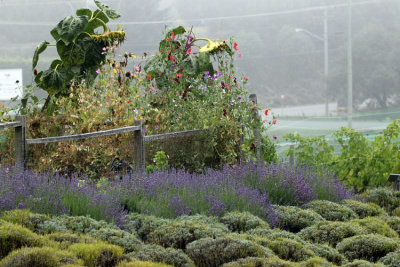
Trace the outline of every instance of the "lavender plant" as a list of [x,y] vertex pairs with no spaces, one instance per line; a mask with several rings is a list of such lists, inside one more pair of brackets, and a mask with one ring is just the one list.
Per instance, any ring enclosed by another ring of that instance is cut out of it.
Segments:
[[111,180],[100,187],[86,178],[77,176],[65,177],[58,174],[35,173],[29,170],[23,171],[3,166],[0,169],[0,211],[18,208],[27,208],[34,212],[49,214],[67,214],[77,216],[88,215],[95,219],[109,221],[121,226],[128,212],[134,212],[153,215],[166,218],[174,218],[184,215],[201,214],[211,216],[222,216],[228,212],[235,211],[248,212],[265,220],[272,226],[277,226],[278,220],[271,204],[290,205],[300,205],[316,199],[326,199],[338,201],[351,197],[351,193],[332,176],[318,176],[305,167],[295,167],[279,164],[271,164],[266,166],[244,165],[233,167],[226,166],[221,170],[207,169],[203,174],[187,172],[183,169],[173,169],[158,171],[149,174],[139,173],[115,181]]

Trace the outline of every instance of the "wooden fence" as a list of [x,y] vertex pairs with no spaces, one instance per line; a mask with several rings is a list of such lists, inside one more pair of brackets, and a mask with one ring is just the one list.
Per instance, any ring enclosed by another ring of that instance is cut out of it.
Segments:
[[[145,142],[174,138],[179,137],[196,135],[205,130],[194,130],[170,133],[149,136],[145,136],[144,126],[144,122],[140,120],[135,121],[133,126],[121,128],[88,133],[63,136],[32,139],[26,139],[26,116],[16,116],[14,122],[0,123],[0,130],[13,127],[15,130],[15,166],[25,168],[27,157],[27,151],[28,145],[35,144],[41,144],[85,139],[113,135],[130,132],[134,133],[134,153],[133,157],[136,170],[145,167]],[[256,158],[257,162],[262,162],[262,152],[261,135],[258,129],[255,128],[254,131],[256,151]],[[254,95],[250,95],[250,99],[256,106],[257,102],[257,96],[253,94]],[[260,120],[257,108],[254,108],[254,119]],[[240,135],[240,144],[243,144],[244,140],[244,136]],[[241,153],[239,160],[244,160],[244,155]]]
[[194,130],[155,135],[149,136],[145,136],[144,123],[142,120],[135,121],[133,126],[130,126],[121,128],[88,133],[71,135],[33,139],[26,139],[26,116],[16,116],[15,121],[7,123],[0,123],[0,130],[8,128],[14,127],[15,131],[15,166],[25,168],[25,164],[27,159],[27,146],[33,144],[42,144],[60,142],[86,139],[119,134],[124,133],[131,132],[135,133],[133,138],[134,144],[133,158],[136,170],[145,167],[145,142],[174,138],[179,137],[196,135],[204,130]]

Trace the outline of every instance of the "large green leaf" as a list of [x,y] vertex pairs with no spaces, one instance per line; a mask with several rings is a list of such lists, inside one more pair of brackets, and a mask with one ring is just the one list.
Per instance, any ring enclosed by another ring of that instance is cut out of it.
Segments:
[[57,51],[66,68],[73,66],[79,65],[84,63],[85,61],[86,48],[85,48],[83,43],[82,40],[78,40],[67,45],[61,40],[60,39],[57,43],[56,48],[57,46]]
[[39,59],[39,54],[41,54],[44,50],[45,52],[45,50],[49,44],[49,42],[45,41],[44,41],[39,45],[38,45],[34,53],[32,64],[32,69],[34,69],[37,65],[37,63]]
[[79,9],[76,11],[76,15],[79,16],[86,16],[90,19],[92,16],[92,11],[89,9]]
[[199,53],[198,57],[199,67],[199,71],[202,72],[208,71],[212,74],[214,69],[212,64],[211,61],[209,52],[202,52],[204,53]]
[[85,60],[84,64],[85,68],[88,68],[95,67],[96,69],[100,67],[100,63],[105,59],[105,55],[102,55],[102,49],[103,45],[94,41],[91,37],[86,37],[78,41],[82,44],[80,45],[85,48]]
[[94,1],[98,8],[100,8],[108,17],[112,19],[116,19],[120,17],[120,14],[116,11],[112,9],[107,5],[99,2],[100,1],[95,0]]
[[191,55],[184,60],[183,59],[182,65],[183,69],[190,75],[197,75],[199,71],[199,62],[196,56]]
[[67,17],[63,20],[59,22],[57,26],[55,28],[57,33],[62,41],[67,45],[70,43],[84,31],[88,23],[88,17],[86,16],[82,16],[74,17],[71,16]]
[[55,69],[49,69],[44,72],[41,78],[40,86],[45,90],[51,95],[52,95],[57,92],[62,90],[66,82],[67,72],[64,68],[60,67],[59,67]]

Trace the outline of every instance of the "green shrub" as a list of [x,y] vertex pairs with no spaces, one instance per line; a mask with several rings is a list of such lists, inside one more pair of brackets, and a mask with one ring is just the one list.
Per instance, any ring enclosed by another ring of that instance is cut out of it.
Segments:
[[171,220],[159,218],[154,216],[142,214],[134,213],[130,213],[127,217],[123,228],[132,233],[137,233],[138,237],[143,241],[147,241],[148,237],[149,234],[157,228],[161,226],[170,222],[171,222]]
[[129,262],[125,261],[121,262],[116,266],[119,267],[172,267],[172,265],[162,264],[164,263],[158,263],[147,261],[142,261],[134,260]]
[[107,228],[103,228],[99,229],[94,229],[87,233],[88,235],[100,240],[109,242],[109,243],[120,246],[127,252],[131,252],[138,249],[142,244],[142,242],[133,234],[119,229]]
[[388,225],[400,235],[400,217],[394,216],[388,216],[384,217],[381,217],[381,219],[385,221]]
[[182,250],[171,248],[165,248],[158,245],[143,245],[141,248],[134,252],[127,254],[127,256],[136,259],[144,261],[160,262],[172,265],[176,267],[194,267],[194,263]]
[[285,260],[289,260],[297,262],[303,261],[316,255],[315,254],[315,253],[304,245],[299,242],[292,240],[284,238],[277,238],[279,239],[270,240],[272,241],[268,244],[267,244],[270,249],[280,258]]
[[346,263],[348,264],[343,265],[343,267],[385,267],[385,265],[378,263],[374,263],[363,260],[356,260],[350,263]]
[[235,211],[233,212],[229,212],[224,215],[219,221],[228,226],[229,230],[236,232],[245,232],[247,231],[258,227],[269,228],[269,224],[258,217],[253,215],[249,212],[241,212]]
[[303,267],[331,267],[336,266],[329,262],[325,259],[318,257],[313,257],[303,262],[301,262],[300,266]]
[[387,215],[384,209],[381,208],[381,207],[374,203],[364,203],[359,201],[349,199],[345,200],[344,200],[342,204],[352,209],[359,217],[361,219],[366,217],[381,216]]
[[201,222],[201,223],[214,225],[217,224],[221,225],[220,221],[219,223],[219,218],[218,218],[214,216],[209,216],[198,214],[194,214],[196,215],[183,215],[179,217],[176,218],[175,221],[192,221]]
[[237,259],[249,257],[265,257],[272,256],[269,250],[251,241],[228,237],[215,238],[217,239],[210,238],[206,238],[195,241],[187,245],[186,253],[194,262],[197,267],[219,266],[225,263],[237,260]]
[[396,208],[399,204],[399,199],[396,198],[395,194],[392,189],[386,188],[376,188],[369,191],[366,191],[363,195],[363,196],[367,202],[375,203],[376,204],[383,208],[388,212],[390,212]]
[[41,214],[33,213],[28,210],[24,209],[15,209],[17,210],[5,211],[1,217],[4,221],[7,221],[13,223],[19,224],[35,232],[36,231],[39,224],[49,219],[50,218],[46,215]]
[[357,214],[351,209],[349,207],[325,200],[314,200],[304,205],[305,208],[313,210],[319,214],[324,218],[327,220],[334,221],[347,221],[358,218]]
[[192,222],[188,221],[181,222],[173,222],[162,225],[149,234],[148,241],[151,243],[160,245],[164,247],[171,247],[181,249],[185,249],[187,244],[194,241],[202,238],[211,237],[215,238],[216,237],[221,236],[227,233],[226,228],[215,227],[198,222]]
[[398,233],[394,230],[384,221],[378,218],[371,217],[367,217],[367,218],[357,220],[353,220],[350,222],[355,223],[356,223],[366,229],[368,233],[375,234],[379,234],[387,237],[394,238],[398,237]]
[[34,233],[30,230],[20,225],[6,223],[0,226],[0,259],[4,257],[12,251],[19,248],[24,247],[38,247],[45,246],[46,242],[45,238]]
[[316,256],[323,258],[337,265],[340,265],[347,260],[346,259],[343,255],[340,254],[338,250],[327,245],[321,244],[306,243],[305,246],[314,252]]
[[400,251],[394,251],[396,252],[391,252],[386,255],[387,256],[382,257],[379,261],[387,266],[392,267],[396,267],[400,266]]
[[88,217],[82,216],[72,216],[62,215],[60,216],[55,216],[41,224],[38,225],[38,229],[39,233],[65,232],[82,233],[87,233],[93,230],[97,230],[103,228],[120,229],[116,225],[102,221],[98,221]]
[[360,235],[347,238],[340,242],[336,247],[340,253],[342,253],[347,259],[351,260],[358,259],[362,259],[375,262],[387,254],[396,250],[400,247],[397,242],[391,239],[380,235],[369,234],[367,235]]
[[230,262],[223,265],[221,266],[224,267],[298,267],[301,266],[297,263],[292,262],[283,260],[275,257],[264,258],[250,257],[246,257],[248,258],[243,258],[236,261]]
[[25,247],[12,252],[6,257],[0,261],[0,267],[25,267],[29,266],[36,267],[34,266],[47,267],[57,267],[66,264],[79,264],[82,262],[75,257],[71,252],[56,249],[48,247]]
[[255,235],[265,237],[271,239],[271,240],[279,238],[285,238],[294,240],[301,243],[305,243],[305,241],[299,236],[291,232],[285,231],[286,230],[281,230],[278,228],[272,229],[268,229],[259,227],[254,229],[247,231],[247,234],[251,235]]
[[72,245],[67,249],[72,252],[79,258],[83,260],[85,266],[95,267],[99,266],[106,267],[111,267],[116,265],[122,259],[123,253],[123,248],[115,245],[99,242],[97,243],[88,244],[86,243],[80,243]]
[[357,224],[346,222],[330,222],[328,223],[319,223],[304,229],[298,233],[299,237],[310,242],[322,244],[327,243],[334,247],[340,242],[344,239],[350,237],[357,235],[366,234],[367,230]]
[[81,235],[70,233],[59,233],[58,232],[54,233],[48,234],[44,237],[46,237],[50,240],[60,243],[59,247],[63,249],[67,249],[70,245],[78,243],[93,243],[97,242],[97,240],[89,236],[85,235]]
[[290,206],[276,206],[275,210],[279,217],[279,228],[292,232],[296,233],[305,228],[315,224],[315,223],[326,220],[323,217],[314,211],[312,210],[305,210],[298,207]]

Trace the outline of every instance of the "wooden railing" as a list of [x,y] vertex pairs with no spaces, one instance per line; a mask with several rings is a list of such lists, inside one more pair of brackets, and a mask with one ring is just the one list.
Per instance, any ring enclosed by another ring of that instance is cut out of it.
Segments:
[[[144,126],[144,122],[140,120],[135,121],[133,126],[95,132],[71,135],[54,137],[50,137],[34,139],[26,139],[26,116],[16,116],[14,122],[0,123],[0,130],[12,127],[15,129],[15,164],[16,166],[25,168],[25,164],[27,159],[27,146],[33,144],[40,144],[79,140],[119,134],[123,133],[132,132],[134,133],[134,153],[133,157],[136,169],[143,168],[145,167],[145,142],[148,142],[186,136],[196,135],[205,130],[193,130],[162,134],[149,136],[145,136]],[[257,162],[262,162],[262,152],[261,135],[259,129],[253,129],[255,138],[256,154]],[[255,94],[250,95],[250,99],[256,106],[257,102],[257,96]],[[254,120],[260,120],[257,108],[254,108]],[[244,136],[240,135],[240,146],[244,141]],[[240,161],[245,160],[242,151],[239,158]]]

